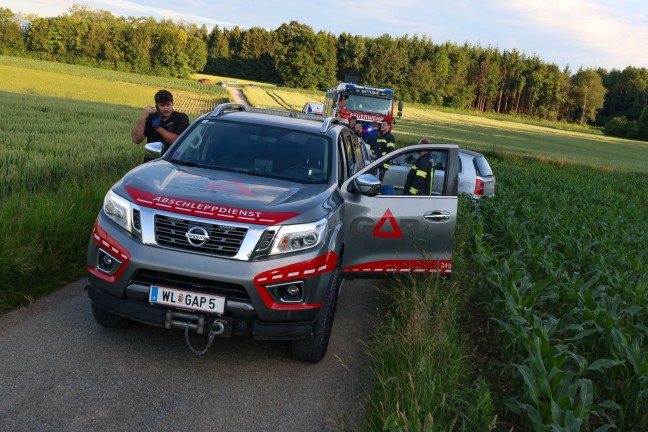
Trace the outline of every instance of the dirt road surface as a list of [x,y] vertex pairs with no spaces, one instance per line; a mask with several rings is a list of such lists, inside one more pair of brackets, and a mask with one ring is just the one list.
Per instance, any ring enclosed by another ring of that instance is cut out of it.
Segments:
[[227,88],[230,94],[230,98],[232,102],[237,103],[241,103],[247,106],[249,106],[250,105],[247,100],[245,96],[240,88],[230,87]]
[[[247,338],[216,339],[214,346],[204,356],[195,356],[186,346],[183,333],[136,324],[126,331],[102,328],[94,322],[84,288],[86,281],[81,280],[27,307],[13,311],[0,318],[0,430],[5,431],[270,431],[331,431],[360,429],[369,385],[366,345],[376,314],[378,281],[347,281],[340,296],[329,350],[324,360],[316,364],[299,363],[290,357],[290,342],[255,341]],[[199,346],[207,340],[194,335],[194,344]]]

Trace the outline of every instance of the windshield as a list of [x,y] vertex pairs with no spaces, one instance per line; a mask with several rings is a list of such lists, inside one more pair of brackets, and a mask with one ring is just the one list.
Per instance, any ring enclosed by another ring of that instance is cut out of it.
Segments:
[[357,94],[350,94],[345,98],[344,106],[347,110],[354,111],[360,111],[366,113],[372,113],[382,115],[391,115],[392,100]]
[[218,170],[239,172],[244,174],[282,179],[307,183],[327,183],[330,175],[330,140],[325,136],[269,126],[225,121],[212,121],[204,120],[189,131],[175,149],[170,161],[178,164]]

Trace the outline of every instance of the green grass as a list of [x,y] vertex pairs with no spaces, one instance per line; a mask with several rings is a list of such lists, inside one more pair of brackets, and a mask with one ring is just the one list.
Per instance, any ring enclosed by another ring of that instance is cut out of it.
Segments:
[[[227,91],[221,87],[216,85],[207,85],[200,83],[196,80],[188,80],[176,78],[170,78],[151,76],[89,67],[24,58],[5,56],[0,55],[0,65],[16,67],[24,69],[35,70],[57,74],[62,74],[108,81],[114,81],[135,84],[158,88],[163,88],[180,90],[227,99]],[[0,86],[0,90],[5,89]]]
[[0,114],[4,120],[0,126],[0,177],[6,180],[0,184],[0,312],[48,292],[82,274],[89,233],[105,193],[126,171],[140,163],[142,159],[142,147],[132,144],[129,131],[140,113],[138,109],[126,107],[56,98],[0,92],[4,102],[0,108]]
[[494,401],[491,393],[476,367],[471,354],[470,337],[465,331],[465,323],[471,319],[467,306],[476,286],[463,255],[471,252],[464,244],[472,235],[474,219],[468,209],[468,203],[463,200],[455,239],[455,252],[452,259],[455,273],[451,279],[436,277],[415,277],[399,278],[381,294],[384,310],[380,311],[381,318],[370,345],[373,386],[367,406],[368,429],[372,431],[485,431],[496,422]]
[[538,126],[491,119],[480,116],[441,112],[433,110],[411,109],[407,115],[407,119],[398,120],[393,130],[398,144],[412,144],[422,137],[429,137],[434,142],[456,143],[465,148],[483,152],[495,152],[514,155],[521,155],[564,164],[584,165],[607,169],[617,169],[644,173],[648,173],[648,164],[643,162],[648,159],[648,143],[595,135],[573,131],[565,131]]

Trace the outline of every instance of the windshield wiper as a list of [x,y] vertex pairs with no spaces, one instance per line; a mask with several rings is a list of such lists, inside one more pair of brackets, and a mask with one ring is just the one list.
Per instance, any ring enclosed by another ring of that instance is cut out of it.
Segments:
[[201,167],[202,165],[197,164],[194,162],[184,160],[176,159],[172,159],[170,162],[190,167]]

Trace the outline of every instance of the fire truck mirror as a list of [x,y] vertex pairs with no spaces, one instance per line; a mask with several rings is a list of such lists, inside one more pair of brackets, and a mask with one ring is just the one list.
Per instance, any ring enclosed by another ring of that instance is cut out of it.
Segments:
[[403,100],[399,101],[398,106],[398,111],[399,111],[398,115],[401,116],[402,116],[403,106],[403,101],[401,101]]

